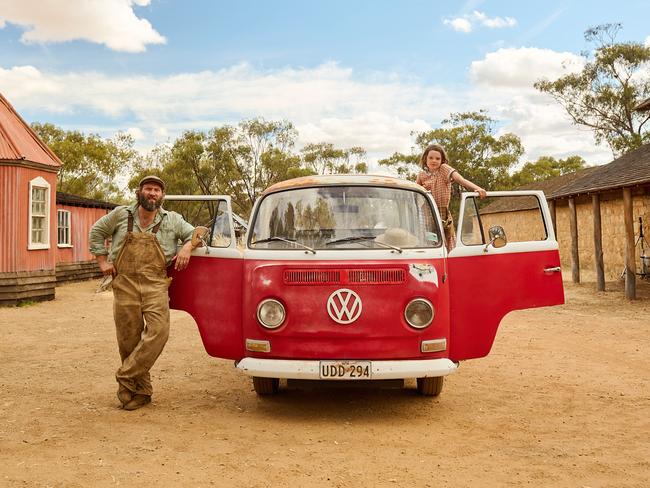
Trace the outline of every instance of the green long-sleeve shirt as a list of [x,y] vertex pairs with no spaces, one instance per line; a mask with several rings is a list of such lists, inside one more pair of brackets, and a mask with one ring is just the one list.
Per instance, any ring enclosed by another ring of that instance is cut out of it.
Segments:
[[[156,235],[169,265],[172,259],[176,255],[179,242],[184,243],[191,239],[194,227],[183,219],[180,214],[160,208],[152,223],[143,230],[140,226],[137,208],[139,204],[135,203],[129,206],[119,206],[98,220],[92,227],[89,234],[90,252],[94,255],[109,255],[109,260],[114,262],[123,244],[127,233],[128,221],[128,210],[130,209],[134,217],[133,232],[150,232],[158,222],[163,221]],[[104,242],[109,238],[112,240],[110,254]]]

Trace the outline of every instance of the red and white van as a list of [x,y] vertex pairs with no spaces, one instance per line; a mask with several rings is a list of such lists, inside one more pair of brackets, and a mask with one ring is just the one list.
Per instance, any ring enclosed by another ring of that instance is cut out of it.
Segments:
[[170,293],[171,307],[189,312],[197,323],[207,353],[215,357],[233,359],[240,370],[253,378],[254,391],[264,396],[278,391],[279,380],[370,381],[416,379],[418,391],[425,395],[439,395],[445,376],[457,370],[459,362],[488,355],[501,319],[512,310],[561,304],[564,300],[558,248],[545,197],[540,191],[490,192],[484,201],[471,193],[462,193],[457,230],[457,246],[447,253],[440,217],[432,197],[419,185],[392,177],[360,175],[298,177],[272,186],[261,195],[254,206],[243,249],[237,246],[230,197],[212,197],[219,207],[205,247],[196,249],[186,271],[174,272]]

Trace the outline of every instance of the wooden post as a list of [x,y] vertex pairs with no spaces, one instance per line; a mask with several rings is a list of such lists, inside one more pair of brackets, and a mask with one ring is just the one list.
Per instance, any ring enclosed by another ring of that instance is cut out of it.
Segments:
[[594,253],[595,267],[597,282],[597,287],[598,291],[605,291],[605,285],[604,268],[602,242],[602,236],[601,217],[599,193],[594,193],[592,197],[593,222],[594,222],[593,232],[594,244]]
[[636,285],[635,244],[635,239],[633,221],[633,212],[632,189],[628,187],[623,189],[623,194],[624,216],[626,244],[625,263],[625,297],[631,300],[636,299]]
[[569,206],[570,228],[571,233],[572,279],[573,283],[580,283],[580,270],[579,259],[578,236],[577,213],[576,211],[575,198],[570,196],[568,200]]
[[556,214],[556,205],[555,200],[547,200],[551,217],[553,229],[555,234],[556,240],[558,239],[557,233]]

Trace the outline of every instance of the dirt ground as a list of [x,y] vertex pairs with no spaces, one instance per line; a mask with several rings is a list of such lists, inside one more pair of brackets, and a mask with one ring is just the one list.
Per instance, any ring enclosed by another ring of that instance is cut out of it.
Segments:
[[447,377],[441,397],[434,399],[417,396],[412,382],[403,390],[283,390],[274,398],[257,398],[248,379],[228,361],[211,358],[205,353],[193,320],[183,312],[172,312],[172,337],[152,372],[155,391],[153,404],[132,413],[119,409],[113,373],[119,364],[111,313],[112,293],[93,294],[97,281],[60,286],[55,301],[19,308],[0,308],[0,487],[174,486],[421,487],[471,486],[650,487],[650,289],[639,284],[642,300],[627,303],[618,284],[610,284],[611,292],[597,293],[592,284],[566,285],[567,305],[519,312],[506,316],[489,357],[463,363],[457,373]]

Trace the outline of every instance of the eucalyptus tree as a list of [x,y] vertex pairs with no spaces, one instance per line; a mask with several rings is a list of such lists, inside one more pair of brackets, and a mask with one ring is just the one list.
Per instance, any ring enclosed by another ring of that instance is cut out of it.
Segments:
[[79,131],[68,131],[49,123],[35,123],[30,126],[43,142],[57,155],[62,162],[57,179],[57,190],[62,192],[99,200],[118,202],[123,200],[124,196],[116,181],[117,175],[128,174],[137,163],[140,156],[134,148],[134,141],[132,137],[124,133],[118,133],[112,138],[103,138],[96,134],[85,134]]
[[322,142],[320,143],[311,143],[304,146],[301,151],[304,164],[316,174],[324,175],[327,174],[334,174],[355,173],[360,174],[367,173],[368,166],[366,161],[367,153],[362,147],[356,146],[349,148],[337,148],[331,143]]
[[511,186],[514,188],[524,185],[545,180],[551,178],[575,172],[586,167],[586,161],[580,156],[575,155],[562,159],[556,159],[550,156],[542,156],[535,161],[528,162],[518,171],[512,174],[512,179]]
[[484,110],[476,112],[454,113],[443,121],[440,128],[414,134],[415,144],[410,154],[395,153],[388,158],[379,161],[380,165],[392,168],[404,177],[414,181],[420,169],[420,155],[429,144],[436,143],[444,147],[448,157],[449,164],[459,171],[463,176],[484,188],[491,190],[508,188],[511,184],[509,171],[516,165],[524,151],[520,139],[511,132],[496,136],[495,121],[488,116]]
[[[231,196],[235,213],[247,217],[255,200],[268,185],[293,177],[312,173],[304,168],[299,157],[291,151],[298,133],[289,121],[268,121],[258,118],[241,121],[237,126],[224,124],[207,131],[186,131],[167,149],[159,149],[157,163],[151,156],[145,159],[150,165],[140,165],[129,184],[134,189],[142,174],[153,171],[166,180],[169,192],[185,194],[203,194],[208,195],[225,194]],[[183,208],[189,208],[193,205],[186,204]],[[212,208],[209,216],[214,217]]]
[[585,64],[581,71],[564,76],[553,81],[541,80],[534,84],[537,89],[552,96],[567,112],[575,124],[592,130],[598,143],[604,142],[608,144],[615,157],[650,141],[650,132],[648,128],[649,112],[643,113],[633,111],[636,105],[650,96],[650,47],[637,42],[614,42],[622,26],[616,23],[593,26],[585,32],[585,40],[596,47],[592,51],[583,53]]

